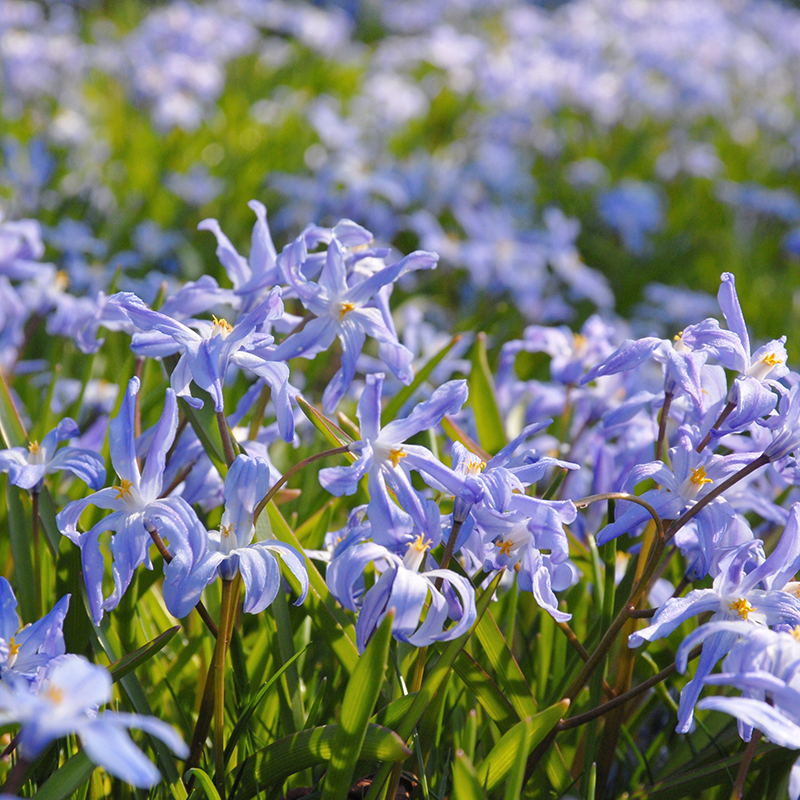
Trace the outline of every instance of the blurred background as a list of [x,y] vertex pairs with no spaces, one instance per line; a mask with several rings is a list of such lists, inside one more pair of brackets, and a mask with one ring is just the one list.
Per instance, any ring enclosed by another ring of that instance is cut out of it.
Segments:
[[215,216],[240,253],[247,253],[254,218],[246,203],[254,197],[265,203],[278,250],[310,222],[328,225],[349,216],[404,253],[420,247],[440,253],[441,269],[406,282],[403,289],[452,314],[457,328],[481,327],[501,337],[513,336],[528,322],[579,324],[595,311],[623,316],[640,333],[676,334],[683,324],[716,312],[720,272],[734,271],[746,317],[759,337],[789,336],[789,358],[800,327],[800,9],[767,0],[578,0],[536,3],[513,0],[354,0],[317,4],[271,0],[51,2],[0,0],[0,202],[6,220],[37,219],[44,228],[49,258],[63,270],[73,291],[92,293],[131,281],[149,302],[163,282],[220,272],[212,235],[194,231],[201,219]]

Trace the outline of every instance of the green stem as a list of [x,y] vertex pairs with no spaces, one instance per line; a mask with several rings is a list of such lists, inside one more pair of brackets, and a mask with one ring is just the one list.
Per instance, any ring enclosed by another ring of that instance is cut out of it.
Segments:
[[736,407],[736,403],[729,401],[726,405],[709,431],[697,447],[696,452],[700,452],[710,443],[712,436],[712,430],[719,428]]
[[751,739],[748,744],[739,767],[733,788],[730,796],[730,800],[741,800],[743,794],[746,777],[750,766],[755,755],[756,749],[761,737],[761,730],[753,730]]
[[225,416],[224,411],[217,411],[216,416],[223,446],[224,457],[229,468],[232,464],[236,457],[236,448],[233,441],[232,435]]
[[224,702],[225,686],[225,661],[232,633],[239,583],[237,579],[230,580],[222,579],[222,594],[219,625],[219,632],[214,653],[214,732],[215,754],[215,784],[221,799],[225,800],[225,756],[224,728],[225,712]]
[[670,407],[674,396],[672,392],[667,392],[659,416],[659,425],[658,436],[656,444],[655,455],[656,460],[665,460],[666,430]]
[[35,601],[37,618],[41,618],[44,614],[43,599],[43,588],[39,528],[40,517],[39,516],[39,491],[34,489],[31,493],[32,509],[32,533],[35,585]]

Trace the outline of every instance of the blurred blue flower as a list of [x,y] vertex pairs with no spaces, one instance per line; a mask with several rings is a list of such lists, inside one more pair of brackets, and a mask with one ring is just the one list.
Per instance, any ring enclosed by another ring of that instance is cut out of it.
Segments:
[[112,701],[112,680],[108,671],[76,655],[62,655],[49,662],[41,681],[34,691],[25,679],[6,672],[0,685],[0,719],[3,724],[20,723],[19,746],[22,756],[29,761],[35,759],[54,740],[72,734],[78,735],[88,758],[117,777],[135,786],[146,788],[156,784],[162,779],[157,769],[136,746],[126,732],[126,728],[138,728],[160,739],[181,758],[188,756],[188,749],[174,728],[152,717],[108,711],[98,714],[98,707]]
[[664,220],[664,201],[654,185],[633,179],[624,179],[615,188],[600,192],[597,196],[598,209],[603,220],[618,232],[626,249],[637,255],[643,254],[648,246],[647,235],[660,229]]

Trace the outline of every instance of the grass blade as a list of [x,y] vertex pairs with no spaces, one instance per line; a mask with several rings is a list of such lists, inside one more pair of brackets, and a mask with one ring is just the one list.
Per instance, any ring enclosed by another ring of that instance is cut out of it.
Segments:
[[[282,783],[287,777],[302,770],[330,760],[333,752],[333,744],[338,725],[329,725],[304,730],[278,740],[246,759],[238,772],[231,796],[237,800],[248,800],[266,789]],[[374,760],[392,763],[404,760],[410,755],[410,751],[395,732],[383,727],[369,723],[360,754],[361,759]]]
[[383,684],[392,636],[391,631],[395,613],[390,611],[373,636],[360,659],[347,685],[342,705],[340,718],[333,744],[333,753],[324,782],[322,800],[336,800],[347,795],[372,712]]
[[66,800],[73,795],[84,782],[88,780],[95,766],[89,759],[85,752],[81,750],[72,756],[56,771],[50,776],[34,795],[34,800]]
[[108,667],[114,682],[118,681],[130,672],[150,659],[166,645],[180,629],[179,624],[168,629],[143,646],[119,659]]
[[498,452],[507,442],[503,423],[496,400],[493,379],[486,352],[486,337],[484,333],[479,333],[473,348],[472,367],[469,378],[469,402],[474,411],[476,427],[483,448],[491,454]]
[[523,775],[519,776],[520,786],[524,775],[524,767],[526,759],[535,746],[539,744],[565,714],[570,704],[569,700],[565,699],[530,718],[518,723],[502,737],[478,768],[477,773],[480,783],[490,792],[505,780],[516,764],[521,763],[523,767]]

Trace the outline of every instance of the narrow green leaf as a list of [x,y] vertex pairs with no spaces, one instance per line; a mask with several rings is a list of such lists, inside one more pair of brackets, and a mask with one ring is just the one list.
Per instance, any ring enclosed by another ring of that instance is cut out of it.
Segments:
[[23,622],[32,623],[38,618],[35,588],[37,584],[33,565],[30,521],[25,513],[19,488],[6,482],[7,521],[14,564],[15,585]]
[[505,780],[517,762],[524,763],[535,746],[539,744],[565,714],[570,702],[565,699],[530,718],[519,722],[500,739],[484,761],[479,765],[477,773],[480,781],[490,792]]
[[187,777],[194,777],[202,789],[205,795],[208,800],[221,800],[220,796],[210,776],[203,770],[199,768],[192,768],[187,773]]
[[486,338],[484,333],[479,333],[473,346],[472,367],[469,379],[469,402],[474,411],[476,428],[483,448],[491,454],[497,453],[507,442],[502,419],[496,400],[493,380],[486,352]]
[[393,701],[372,716],[371,721],[392,729],[396,729],[400,724],[408,712],[415,699],[417,692],[404,695]]
[[0,371],[0,432],[7,448],[16,447],[25,447],[28,443],[28,437],[15,404],[12,398],[8,384],[2,371]]
[[165,646],[180,629],[179,625],[168,629],[143,646],[131,653],[124,656],[113,663],[108,668],[114,682],[119,680],[133,670],[150,659]]
[[453,796],[461,800],[486,800],[487,796],[483,788],[472,763],[467,754],[463,750],[458,750],[455,755],[452,777],[453,783]]
[[283,664],[259,690],[246,706],[239,717],[227,742],[225,750],[225,763],[227,764],[240,737],[247,729],[252,716],[266,694],[275,683],[290,665],[294,663],[302,654],[306,648],[303,648],[300,652],[296,653],[292,658]]
[[[354,441],[350,436],[302,397],[299,394],[296,399],[301,409],[312,424],[332,445],[337,446],[347,445]],[[346,454],[351,460],[355,460],[355,455],[348,453]]]
[[476,628],[475,633],[480,644],[495,673],[498,683],[516,712],[519,721],[534,716],[539,710],[530,688],[518,664],[490,612],[487,612],[481,619]]
[[[312,561],[306,556],[306,563],[309,579],[309,593],[302,607],[312,620],[312,624],[328,642],[347,673],[351,675],[358,661],[358,650],[355,644],[355,630],[353,625],[331,595],[323,578]],[[270,502],[266,508],[268,524],[262,513],[257,522],[256,535],[260,539],[259,528],[267,523],[275,538],[293,546],[300,552],[305,552],[292,530],[274,503]],[[287,574],[287,578],[294,589],[298,586],[293,577]]]
[[[279,785],[289,776],[302,770],[330,760],[337,726],[329,725],[304,730],[278,740],[246,759],[238,772],[231,796],[239,800],[255,797],[266,789]],[[392,763],[405,760],[411,753],[397,734],[389,729],[369,723],[359,758]]]
[[[696,798],[708,789],[725,784],[730,785],[731,775],[735,775],[744,753],[742,752],[734,756],[716,761],[700,768],[692,770],[684,770],[632,795],[632,800],[677,800],[685,797]],[[772,769],[789,766],[797,757],[796,751],[783,749],[772,744],[759,745],[749,771],[754,774],[764,769]]]
[[179,401],[181,410],[187,417],[193,430],[202,444],[205,451],[220,474],[224,478],[228,469],[226,461],[223,455],[223,447],[215,414],[213,410],[213,404],[207,400],[202,408],[196,409],[191,406],[181,397]]
[[[469,632],[458,638],[448,642],[432,670],[424,681],[407,714],[396,730],[404,742],[409,740],[416,726],[430,704],[439,688],[452,669],[454,661],[487,611],[490,601],[503,574],[501,570],[490,583],[476,602],[477,620]],[[365,800],[377,800],[391,771],[391,764],[383,764],[375,778]]]
[[[489,716],[498,726],[503,733],[516,723],[519,718],[513,706],[491,677],[468,653],[462,651],[457,657],[454,663],[453,669],[462,681],[476,697]],[[443,649],[442,643],[436,643],[435,647],[440,653]]]
[[88,780],[95,766],[89,759],[85,751],[81,750],[72,756],[55,772],[50,776],[34,795],[34,800],[66,800],[73,795],[84,782]]
[[390,421],[394,419],[403,406],[412,396],[418,388],[430,375],[433,371],[444,359],[461,338],[461,334],[457,334],[431,358],[416,374],[411,384],[405,386],[388,402],[381,415],[381,424],[385,426]]
[[[147,716],[154,716],[142,686],[134,672],[130,672],[120,678],[120,683],[135,712]],[[172,784],[180,780],[174,758],[168,747],[158,737],[148,736],[158,759],[163,774],[167,781]],[[99,626],[93,626],[92,630],[98,643],[112,663],[119,660],[108,634],[110,623],[107,615]],[[83,589],[84,604],[89,603]]]
[[39,516],[42,528],[46,535],[46,539],[54,556],[57,556],[62,536],[56,521],[56,508],[51,494],[47,486],[44,486],[39,495]]
[[372,712],[383,684],[388,657],[394,613],[390,611],[377,629],[360,659],[348,682],[342,704],[340,718],[333,744],[333,753],[324,782],[322,800],[336,800],[347,795]]

